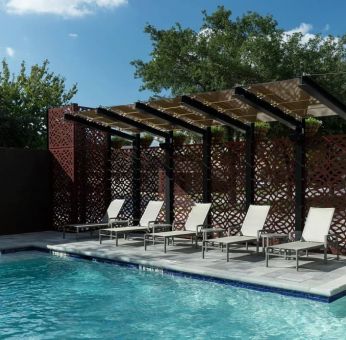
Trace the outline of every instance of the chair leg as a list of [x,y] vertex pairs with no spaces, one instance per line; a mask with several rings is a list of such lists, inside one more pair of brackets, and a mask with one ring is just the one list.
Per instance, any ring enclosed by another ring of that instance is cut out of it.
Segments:
[[327,247],[324,247],[324,263],[327,263]]
[[116,231],[116,246],[118,246],[118,233]]
[[268,247],[266,247],[265,250],[265,255],[266,267],[268,267],[269,257]]
[[102,235],[103,234],[99,233],[99,243],[102,244]]
[[65,239],[65,227],[63,227],[63,239]]
[[227,258],[227,262],[229,262],[229,245],[227,242],[226,246]]
[[296,269],[298,272],[299,262],[299,252],[300,251],[296,250]]
[[203,239],[202,244],[202,259],[206,258],[205,257],[205,242]]
[[337,255],[337,260],[339,260],[340,256],[339,257],[340,254],[339,245],[338,241],[336,245]]
[[146,241],[146,236],[148,235],[144,234],[144,250],[146,251],[147,246]]
[[167,239],[168,238],[164,237],[164,253],[166,253]]

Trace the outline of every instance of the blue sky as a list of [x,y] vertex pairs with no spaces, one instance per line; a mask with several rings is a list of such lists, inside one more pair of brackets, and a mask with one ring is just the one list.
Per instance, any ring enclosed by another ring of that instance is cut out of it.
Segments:
[[161,28],[169,28],[177,22],[198,30],[202,19],[201,11],[205,9],[210,13],[214,11],[218,5],[224,5],[232,10],[234,18],[248,11],[256,11],[262,14],[272,14],[282,28],[288,31],[298,28],[306,34],[312,34],[320,32],[324,34],[343,35],[346,31],[345,16],[346,10],[346,2],[342,0],[316,1],[318,0],[235,0],[223,1],[201,0],[0,0],[0,59],[6,58],[10,65],[12,71],[17,72],[21,61],[25,60],[28,65],[41,62],[46,58],[51,62],[50,69],[66,77],[67,84],[78,83],[79,92],[73,101],[86,106],[127,104],[139,100],[145,100],[150,96],[150,92],[139,92],[140,80],[134,79],[134,68],[129,64],[131,60],[138,59],[148,60],[152,42],[143,32],[144,24],[149,23]]

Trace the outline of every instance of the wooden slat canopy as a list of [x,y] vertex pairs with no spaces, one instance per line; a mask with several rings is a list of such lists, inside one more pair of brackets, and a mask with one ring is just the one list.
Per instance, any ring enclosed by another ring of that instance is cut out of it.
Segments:
[[[252,84],[244,87],[248,92],[278,108],[285,113],[299,120],[308,116],[319,116],[336,115],[333,111],[306,92],[301,86],[301,78],[294,78],[294,79],[264,83]],[[199,93],[188,96],[216,110],[221,113],[246,124],[258,121],[271,121],[275,120],[239,99],[235,94],[234,89],[229,90]],[[219,120],[215,120],[206,114],[183,104],[180,97],[175,98],[155,100],[145,103],[146,105],[178,119],[186,122],[202,129],[212,126],[222,125]],[[109,111],[128,118],[135,122],[141,122],[144,127],[148,126],[164,132],[172,130],[182,130],[181,126],[178,126],[169,121],[147,113],[139,111],[134,104],[114,106],[104,108]],[[145,132],[145,130],[120,121],[101,113],[96,109],[79,111],[76,115],[90,121],[121,130],[128,133],[136,133]]]

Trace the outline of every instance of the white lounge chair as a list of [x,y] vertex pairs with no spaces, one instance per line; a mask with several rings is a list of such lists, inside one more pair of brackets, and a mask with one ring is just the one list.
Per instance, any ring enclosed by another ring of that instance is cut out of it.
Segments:
[[299,264],[299,257],[302,252],[306,253],[310,250],[324,248],[324,260],[326,263],[327,257],[327,251],[328,243],[333,243],[337,250],[337,259],[339,259],[338,243],[335,235],[328,234],[334,214],[334,208],[315,208],[311,207],[308,214],[302,236],[300,241],[291,242],[270,246],[266,248],[266,266],[268,267],[269,256],[276,256],[287,257],[287,253],[289,253],[289,257],[295,257],[296,261],[296,270],[298,270]]
[[[269,212],[271,206],[263,205],[250,205],[240,230],[239,235],[217,238],[208,240],[204,240],[202,246],[202,258],[205,258],[205,251],[207,251],[209,243],[215,243],[221,245],[223,250],[223,246],[226,245],[227,258],[227,262],[229,262],[229,246],[233,244],[246,244],[246,249],[249,242],[256,242],[256,251],[258,254],[259,243],[265,222]],[[230,229],[236,229],[233,227],[229,228]]]
[[125,201],[124,199],[114,199],[110,204],[105,214],[102,219],[99,223],[76,224],[69,224],[63,226],[63,238],[65,238],[66,231],[72,231],[76,233],[76,237],[78,237],[79,233],[84,231],[88,231],[92,234],[93,231],[112,225],[113,223],[123,221],[118,219],[118,216],[123,205]]
[[174,222],[171,226],[173,231],[160,232],[158,233],[153,232],[151,233],[147,233],[144,237],[144,247],[146,251],[147,245],[147,240],[152,239],[154,244],[156,239],[164,239],[164,251],[166,254],[167,243],[171,238],[174,243],[174,238],[185,237],[191,237],[191,240],[195,239],[195,243],[197,247],[197,239],[200,234],[200,232],[204,225],[211,206],[211,203],[196,203],[192,208],[189,214],[184,226],[184,230],[174,230],[175,226]]
[[118,234],[122,234],[124,235],[128,234],[132,232],[140,232],[138,231],[146,232],[151,229],[155,228],[154,226],[160,212],[164,203],[163,201],[149,201],[145,210],[140,220],[138,225],[134,226],[130,226],[128,221],[127,226],[121,227],[100,229],[99,234],[99,240],[101,245],[103,236],[111,238],[115,237],[116,241],[116,246],[118,246]]

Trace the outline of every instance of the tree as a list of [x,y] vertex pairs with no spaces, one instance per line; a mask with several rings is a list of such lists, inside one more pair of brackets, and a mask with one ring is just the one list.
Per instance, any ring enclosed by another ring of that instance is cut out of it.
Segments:
[[178,23],[168,30],[161,30],[149,24],[145,27],[145,31],[150,37],[153,47],[150,61],[135,60],[131,63],[135,68],[135,77],[143,80],[142,90],[146,89],[152,91],[155,95],[159,95],[164,91],[169,91],[173,96],[177,95],[216,90],[229,89],[236,85],[287,79],[300,76],[304,73],[311,74],[323,74],[333,72],[326,77],[319,77],[320,81],[327,83],[330,90],[337,91],[342,98],[346,98],[346,35],[339,37],[330,36],[324,37],[319,34],[307,40],[300,32],[289,35],[279,28],[277,23],[272,16],[264,16],[250,12],[232,21],[230,11],[221,6],[210,15],[203,11],[203,23],[199,31],[195,31],[189,28],[183,28]]
[[46,144],[46,134],[47,128],[46,115],[48,107],[65,105],[70,101],[77,92],[77,88],[74,84],[71,89],[66,90],[65,85],[65,79],[49,71],[49,63],[46,59],[41,66],[36,64],[32,66],[29,73],[27,75],[26,64],[22,62],[20,71],[17,76],[11,74],[7,63],[4,59],[2,63],[2,69],[0,73],[0,146],[5,147],[19,147],[44,148]]

